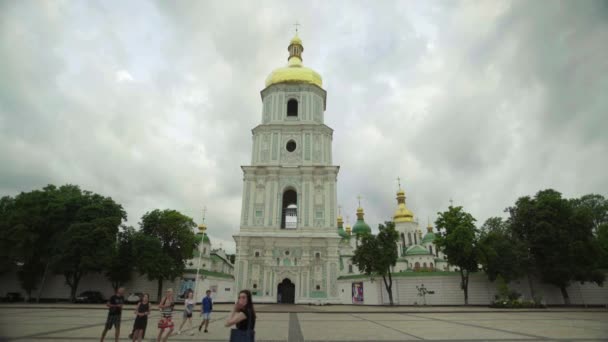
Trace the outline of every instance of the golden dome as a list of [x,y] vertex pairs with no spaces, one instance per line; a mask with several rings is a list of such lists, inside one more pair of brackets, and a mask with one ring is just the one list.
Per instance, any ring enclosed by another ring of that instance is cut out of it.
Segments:
[[198,225],[198,228],[201,233],[204,233],[207,228],[207,226],[203,223],[202,223]]
[[290,54],[288,60],[288,66],[276,69],[267,77],[265,84],[267,87],[273,84],[284,83],[305,83],[315,85],[322,88],[322,79],[320,75],[312,69],[304,67],[302,63],[302,57],[301,55],[304,50],[301,39],[296,35],[292,39],[288,48]]
[[296,32],[296,35],[291,39],[290,44],[297,44],[302,45],[302,41],[297,34]]
[[399,189],[397,193],[398,208],[396,210],[393,217],[395,223],[402,222],[413,222],[413,213],[406,207],[405,200],[405,194],[403,190]]

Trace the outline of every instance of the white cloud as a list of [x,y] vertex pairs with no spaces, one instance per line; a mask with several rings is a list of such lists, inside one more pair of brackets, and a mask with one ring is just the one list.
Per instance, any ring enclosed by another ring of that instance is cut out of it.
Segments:
[[334,161],[340,165],[338,196],[345,215],[355,221],[356,195],[363,195],[367,221],[373,226],[391,217],[395,207],[395,177],[402,176],[409,206],[422,221],[447,207],[451,197],[481,221],[499,214],[517,198],[550,186],[571,197],[593,192],[608,195],[608,181],[604,175],[608,153],[606,88],[608,26],[605,1],[543,3],[519,1],[493,2],[394,1],[263,2],[259,5],[193,1],[167,2],[92,3],[15,1],[3,3],[0,13],[0,161],[0,194],[12,195],[48,184],[74,183],[112,197],[124,205],[134,226],[144,212],[157,208],[174,208],[200,221],[200,209],[206,204],[209,237],[231,251],[231,235],[238,229],[242,188],[241,166],[250,162],[251,129],[260,122],[261,105],[259,93],[269,72],[286,63],[286,47],[297,19],[301,24],[305,64],[321,72],[328,93],[327,124],[334,129]]

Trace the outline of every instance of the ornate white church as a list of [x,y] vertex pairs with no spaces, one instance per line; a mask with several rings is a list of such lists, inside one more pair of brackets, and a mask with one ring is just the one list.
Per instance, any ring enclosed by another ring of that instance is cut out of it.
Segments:
[[[327,94],[323,87],[321,76],[313,70],[303,66],[302,54],[304,50],[301,39],[295,34],[288,47],[289,54],[287,66],[274,70],[268,77],[261,95],[263,105],[261,123],[253,129],[252,165],[242,167],[244,178],[240,232],[234,235],[236,246],[235,289],[251,289],[257,302],[305,303],[351,303],[353,292],[347,277],[360,274],[351,260],[360,234],[372,231],[364,219],[364,211],[360,205],[357,211],[357,221],[352,228],[345,226],[337,207],[337,185],[339,166],[332,164],[332,142],[333,130],[324,123]],[[406,208],[404,191],[399,189],[397,196],[398,205],[394,218],[400,237],[398,248],[400,257],[394,271],[449,270],[445,258],[433,245],[434,235],[430,226],[424,236],[410,210]]]

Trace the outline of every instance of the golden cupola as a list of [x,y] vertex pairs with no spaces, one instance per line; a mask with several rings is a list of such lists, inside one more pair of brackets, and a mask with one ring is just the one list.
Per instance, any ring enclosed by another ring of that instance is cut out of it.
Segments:
[[304,50],[301,39],[300,39],[297,34],[292,38],[288,47],[289,54],[288,61],[288,66],[276,69],[268,76],[265,83],[266,87],[274,84],[285,83],[303,83],[315,85],[322,88],[322,77],[318,73],[311,69],[303,66],[302,61],[302,53]]
[[397,197],[398,207],[395,212],[393,218],[395,223],[402,222],[412,222],[414,218],[412,213],[406,206],[406,198],[404,190],[399,187],[399,189],[397,193]]

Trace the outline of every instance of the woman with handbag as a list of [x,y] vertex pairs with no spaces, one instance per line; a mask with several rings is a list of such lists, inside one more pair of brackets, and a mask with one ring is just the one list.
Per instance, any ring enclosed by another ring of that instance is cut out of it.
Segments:
[[255,330],[256,316],[252,300],[252,296],[250,290],[242,290],[239,294],[239,298],[227,320],[225,326],[229,327],[235,324],[236,328],[231,330],[230,338],[230,342],[255,342]]

